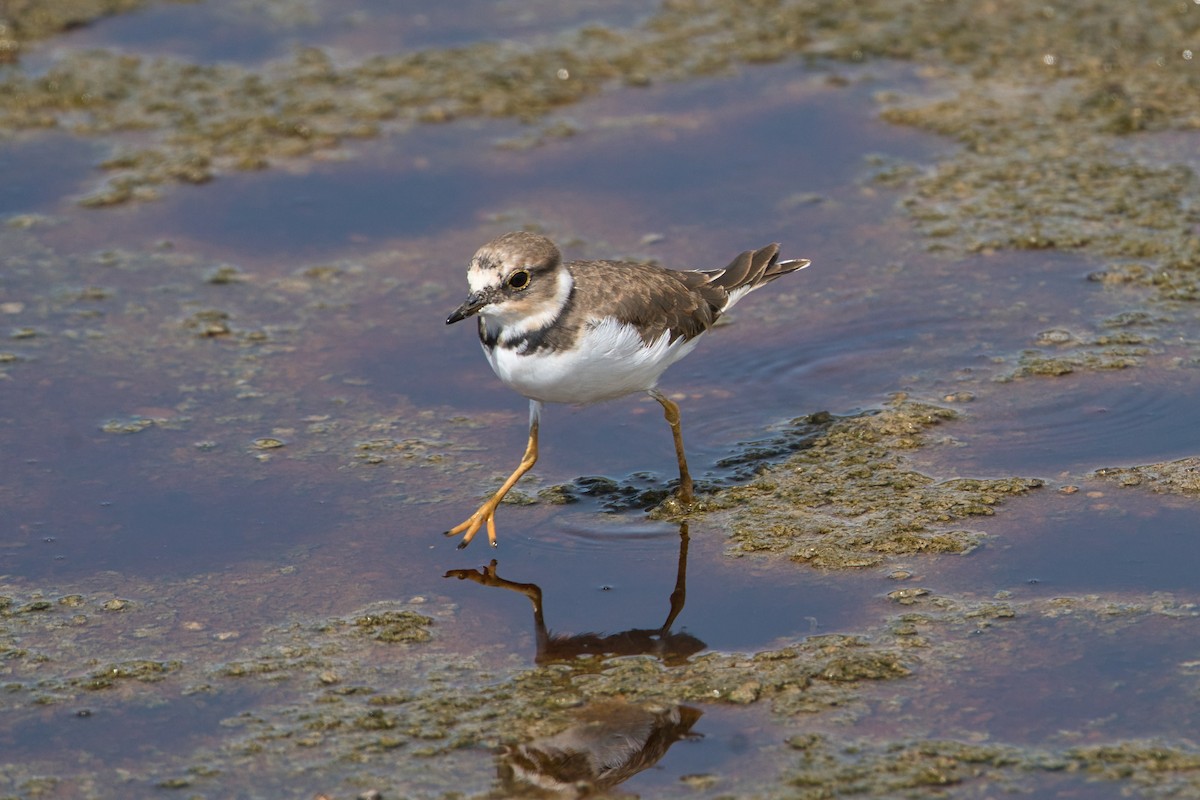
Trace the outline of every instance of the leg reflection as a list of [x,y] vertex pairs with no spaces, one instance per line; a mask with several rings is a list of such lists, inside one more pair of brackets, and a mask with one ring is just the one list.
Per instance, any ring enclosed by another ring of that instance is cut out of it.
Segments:
[[534,661],[539,664],[567,661],[586,656],[654,655],[669,664],[681,664],[707,646],[691,634],[672,632],[671,628],[682,611],[686,598],[686,569],[689,538],[687,522],[680,525],[680,544],[675,585],[670,597],[668,614],[662,625],[654,628],[633,628],[615,633],[605,634],[590,632],[575,634],[552,634],[546,626],[541,588],[537,584],[511,581],[497,574],[498,561],[492,560],[488,566],[476,569],[449,570],[444,577],[472,581],[481,585],[506,589],[520,593],[529,598],[533,608],[537,650]]

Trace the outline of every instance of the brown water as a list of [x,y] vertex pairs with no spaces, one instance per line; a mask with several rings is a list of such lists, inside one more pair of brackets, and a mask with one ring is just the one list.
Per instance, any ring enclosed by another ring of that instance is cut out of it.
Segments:
[[[871,179],[882,163],[931,163],[951,145],[877,120],[874,93],[920,83],[911,73],[884,65],[835,70],[792,63],[681,84],[616,90],[566,112],[580,133],[527,150],[497,146],[526,132],[511,121],[474,121],[417,129],[402,137],[356,144],[349,156],[170,189],[159,202],[88,212],[73,204],[94,182],[95,143],[56,134],[0,142],[0,214],[46,213],[59,219],[32,234],[69,257],[52,268],[7,270],[0,288],[9,330],[30,326],[38,335],[8,340],[0,427],[5,499],[0,506],[0,578],[53,594],[102,591],[162,609],[167,642],[211,664],[234,657],[235,645],[300,616],[347,614],[381,598],[428,598],[458,609],[444,635],[492,669],[532,665],[538,653],[530,602],[523,596],[441,576],[497,560],[502,577],[542,588],[546,626],[558,634],[656,629],[667,618],[680,564],[680,528],[633,511],[607,513],[598,501],[500,508],[500,548],[457,551],[439,532],[459,521],[518,459],[525,437],[526,403],[491,376],[470,330],[442,324],[465,290],[464,267],[475,247],[506,228],[537,221],[568,244],[568,255],[654,257],[671,266],[718,267],[742,249],[781,240],[785,256],[812,257],[814,267],[751,297],[662,383],[681,400],[694,474],[715,483],[732,479],[721,463],[804,413],[853,414],[880,406],[897,389],[934,397],[965,388],[977,395],[967,419],[944,427],[956,444],[914,456],[936,475],[1029,475],[1076,483],[1091,469],[1193,456],[1200,446],[1200,381],[1193,370],[1098,371],[1013,387],[992,382],[1047,328],[1122,312],[1139,298],[1085,281],[1096,262],[1056,251],[986,254],[955,260],[932,257],[893,209],[897,193]],[[935,710],[905,721],[913,736],[960,737],[981,729],[999,740],[1040,745],[1089,724],[1114,737],[1189,736],[1196,730],[1194,704],[1180,702],[1176,665],[1195,657],[1190,619],[1145,620],[1121,638],[1062,628],[1050,617],[1018,632],[992,628],[993,654],[956,674]],[[1044,490],[986,521],[986,544],[968,556],[913,559],[914,580],[939,594],[986,599],[1002,592],[1019,601],[1092,594],[1142,598],[1164,591],[1195,601],[1199,555],[1194,506],[1087,483],[1077,495]],[[672,627],[707,650],[752,652],[817,633],[862,630],[895,613],[887,569],[830,574],[766,559],[728,559],[720,523],[700,518],[689,526],[686,604]],[[0,744],[12,759],[49,764],[72,752],[83,770],[137,765],[220,745],[228,720],[280,700],[275,688],[171,694],[147,708],[106,693],[43,709],[20,704],[0,724]],[[657,405],[635,397],[588,409],[548,408],[534,488],[597,475],[662,488],[672,479],[673,453]],[[28,68],[49,62],[56,47],[109,46],[195,58],[262,61],[297,43],[362,46],[361,27],[234,25],[207,5],[163,6],[104,22],[44,45]],[[711,707],[657,767],[626,784],[647,795],[680,791],[680,777],[710,771],[749,776],[770,768],[784,735],[756,711]],[[432,5],[395,16],[394,29],[411,33],[392,49],[466,42],[493,31]],[[463,753],[463,791],[485,791],[493,774],[488,756]],[[887,685],[875,693],[861,736],[885,731]],[[232,335],[197,336],[197,313],[226,312]],[[503,29],[511,37],[574,23],[566,13]],[[1033,780],[1042,797],[1079,791],[1075,776]],[[372,465],[360,443],[384,439],[410,443]],[[222,263],[239,270],[232,284],[208,280]],[[136,638],[138,632],[104,628],[95,637]]]

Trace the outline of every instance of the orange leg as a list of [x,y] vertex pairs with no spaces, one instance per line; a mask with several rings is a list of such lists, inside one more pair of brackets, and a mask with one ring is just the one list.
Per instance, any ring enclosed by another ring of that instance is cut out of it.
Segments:
[[531,400],[531,418],[527,448],[517,468],[491,498],[481,505],[479,509],[464,522],[445,532],[446,537],[463,534],[463,539],[458,545],[458,549],[465,548],[471,541],[486,521],[489,542],[494,548],[497,544],[497,540],[494,516],[497,507],[508,492],[526,472],[535,465],[538,455],[538,430],[541,404]]
[[690,505],[693,501],[693,483],[687,465],[680,423],[679,406],[656,389],[652,389],[648,393],[663,406],[665,419],[671,427],[677,458],[680,476],[680,480],[677,495],[679,502],[685,505]]

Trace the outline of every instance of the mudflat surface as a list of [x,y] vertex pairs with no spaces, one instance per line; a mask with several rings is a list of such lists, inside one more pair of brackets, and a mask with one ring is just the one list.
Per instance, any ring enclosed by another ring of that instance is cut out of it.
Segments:
[[[240,0],[192,2],[10,2],[0,20],[0,797],[509,797],[540,776],[645,797],[1031,796],[1200,797],[1196,710],[1200,421],[1200,185],[1197,181],[1200,5],[767,3],[759,4],[425,3]],[[492,377],[470,329],[443,324],[466,291],[465,265],[480,243],[520,227],[551,235],[569,257],[627,258],[705,269],[773,240],[814,265],[746,298],[660,385],[679,404],[702,503],[685,515],[668,501],[675,459],[658,404],[636,397],[588,408],[549,407],[542,421],[542,459],[499,512],[500,547],[459,550],[442,537],[510,472],[525,445],[526,403]],[[590,775],[529,754],[591,748],[614,736],[639,744]]]

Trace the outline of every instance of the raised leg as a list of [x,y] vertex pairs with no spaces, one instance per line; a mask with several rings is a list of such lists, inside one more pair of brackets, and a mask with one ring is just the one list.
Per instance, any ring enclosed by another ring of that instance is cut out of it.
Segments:
[[457,546],[460,550],[468,545],[486,521],[489,542],[494,548],[497,544],[497,540],[494,516],[497,507],[508,492],[526,472],[535,465],[538,455],[538,430],[541,406],[540,402],[531,400],[529,437],[526,450],[518,466],[500,488],[473,514],[464,522],[445,532],[446,537],[463,534],[463,539]]
[[671,427],[677,458],[680,476],[677,498],[683,505],[690,505],[693,501],[693,483],[687,466],[681,430],[679,409],[677,405],[656,389],[650,389],[649,394],[663,406],[665,419]]

